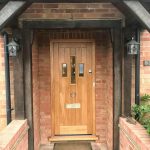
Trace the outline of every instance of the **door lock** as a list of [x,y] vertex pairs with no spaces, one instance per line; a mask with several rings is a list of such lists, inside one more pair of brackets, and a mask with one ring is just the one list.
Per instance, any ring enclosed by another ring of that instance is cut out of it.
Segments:
[[70,93],[70,97],[72,98],[76,97],[76,93],[75,92],[71,92],[73,93]]

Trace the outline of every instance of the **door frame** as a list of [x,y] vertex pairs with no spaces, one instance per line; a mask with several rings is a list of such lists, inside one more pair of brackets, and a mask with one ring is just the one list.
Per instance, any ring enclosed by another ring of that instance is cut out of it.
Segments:
[[[32,93],[32,83],[31,85],[32,77],[32,69],[31,65],[32,53],[31,41],[29,37],[27,36],[31,36],[31,31],[36,30],[45,29],[76,29],[74,28],[83,29],[110,29],[112,32],[111,36],[112,34],[113,55],[113,87],[114,85],[113,92],[113,149],[119,149],[119,129],[118,125],[119,121],[119,117],[121,116],[122,102],[122,53],[123,46],[122,48],[122,44],[123,34],[122,36],[123,20],[121,19],[113,19],[109,18],[111,19],[83,20],[58,20],[27,20],[22,22],[23,51],[25,54],[28,50],[28,52],[24,58],[23,60],[24,64],[24,79],[22,80],[26,81],[25,78],[30,80],[26,83],[22,82],[24,88],[23,90],[29,92],[25,92],[24,101],[24,103],[26,103],[30,106],[25,108],[25,115],[28,120],[29,125],[30,129],[29,136],[28,136],[30,143],[29,145],[30,149],[33,149],[34,143],[34,134],[33,117],[32,102],[33,104],[32,96],[29,96],[29,93]],[[29,32],[25,32],[26,29]],[[22,58],[18,60],[22,61]],[[23,102],[22,105],[24,105]],[[17,84],[19,83],[14,83]]]
[[[54,104],[53,99],[54,101],[53,86],[53,79],[54,81],[53,74],[53,70],[54,72],[53,65],[54,65],[53,62],[53,52],[54,54],[53,47],[53,43],[57,42],[70,43],[82,43],[91,42],[92,44],[92,65],[94,70],[93,73],[94,73],[93,78],[93,85],[94,85],[92,89],[92,93],[93,109],[93,134],[91,135],[95,135],[96,133],[96,104],[95,99],[96,101],[95,96],[95,40],[91,39],[58,39],[54,40],[50,40],[50,67],[51,83],[51,89],[50,93],[51,101],[51,137],[54,137],[55,135],[55,119]],[[77,135],[72,136],[74,137]],[[60,136],[61,138],[61,135]]]

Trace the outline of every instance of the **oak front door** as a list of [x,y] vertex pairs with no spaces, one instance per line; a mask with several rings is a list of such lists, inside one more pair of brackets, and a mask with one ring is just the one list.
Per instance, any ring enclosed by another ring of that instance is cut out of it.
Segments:
[[95,134],[95,50],[93,42],[84,40],[76,41],[67,41],[67,40],[63,42],[58,40],[51,42],[51,83],[52,115],[52,119],[53,135],[78,135]]

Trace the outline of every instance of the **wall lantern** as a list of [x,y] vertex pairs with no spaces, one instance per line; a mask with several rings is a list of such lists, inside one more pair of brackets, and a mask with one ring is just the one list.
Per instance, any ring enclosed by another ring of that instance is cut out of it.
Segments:
[[127,50],[128,54],[133,55],[137,55],[140,49],[140,43],[136,42],[134,39],[133,37],[131,41],[127,43]]
[[14,40],[13,38],[12,41],[6,46],[8,46],[9,56],[16,56],[17,54],[18,49],[19,51],[19,46]]

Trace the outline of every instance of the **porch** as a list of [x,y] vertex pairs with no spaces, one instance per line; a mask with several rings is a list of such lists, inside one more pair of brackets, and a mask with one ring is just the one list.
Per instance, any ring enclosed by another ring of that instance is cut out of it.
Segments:
[[[127,116],[130,115],[131,105],[131,98],[133,104],[134,98],[139,104],[139,81],[140,53],[134,58],[127,55],[125,45],[133,35],[137,41],[140,41],[140,32],[141,24],[148,29],[150,25],[146,22],[146,18],[142,18],[134,8],[131,1],[131,9],[128,2],[118,3],[111,2],[103,3],[103,1],[95,3],[56,3],[48,2],[48,4],[42,1],[41,3],[23,2],[21,4],[13,1],[18,8],[24,7],[14,23],[11,20],[4,33],[4,42],[2,39],[4,49],[7,50],[8,38],[12,37],[17,40],[21,47],[15,58],[10,57],[10,71],[11,91],[12,105],[8,113],[8,115],[15,119],[23,120],[26,118],[28,123],[23,123],[15,134],[21,136],[20,129],[25,128],[26,131],[29,125],[28,137],[25,134],[25,139],[20,138],[20,142],[11,140],[16,136],[11,135],[12,138],[0,147],[5,150],[9,144],[9,149],[13,149],[12,142],[18,145],[18,150],[31,149],[31,150],[46,149],[55,149],[56,143],[70,141],[81,143],[81,145],[77,145],[82,148],[82,141],[88,143],[93,150],[113,150],[123,149],[122,144],[127,145],[132,145],[131,149],[141,148],[148,149],[145,144],[149,144],[149,139],[144,142],[138,138],[134,139],[129,133],[135,126],[131,126],[126,123],[123,118],[120,118],[122,114]],[[122,13],[121,10],[127,8],[135,14],[134,23],[130,20],[129,13]],[[135,2],[140,11],[144,13],[146,17],[150,17],[139,3]],[[135,63],[136,72],[133,73],[133,63]],[[133,82],[134,78],[137,81],[135,87]],[[15,111],[11,114],[12,107],[15,107]],[[12,7],[11,4],[8,3],[8,7]],[[131,89],[136,90],[135,94]],[[131,76],[135,73],[136,77]],[[18,143],[21,143],[21,149]],[[30,145],[25,148],[24,145]],[[15,8],[13,13],[16,14]]]

